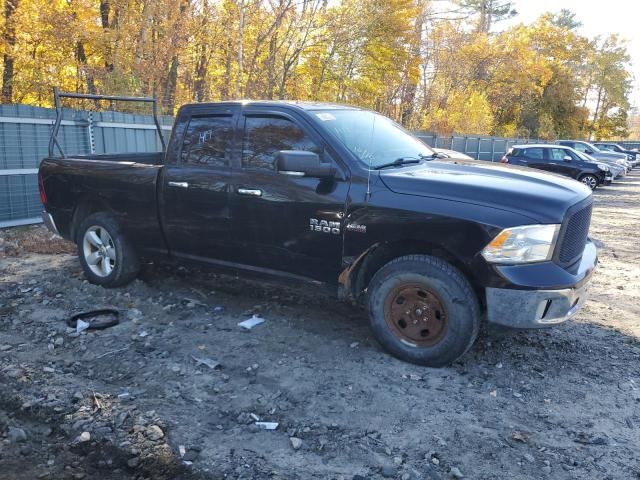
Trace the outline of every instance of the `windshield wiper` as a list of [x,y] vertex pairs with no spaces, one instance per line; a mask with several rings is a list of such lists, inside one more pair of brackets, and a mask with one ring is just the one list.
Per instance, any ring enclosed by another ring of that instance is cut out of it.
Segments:
[[421,162],[422,160],[421,158],[409,157],[401,157],[391,162],[374,167],[375,170],[378,170],[391,167],[396,167],[409,164],[416,164]]

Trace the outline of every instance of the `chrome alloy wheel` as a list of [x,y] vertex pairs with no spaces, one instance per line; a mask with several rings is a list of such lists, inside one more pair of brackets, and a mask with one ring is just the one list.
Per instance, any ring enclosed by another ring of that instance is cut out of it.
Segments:
[[83,246],[82,250],[86,263],[94,274],[100,277],[106,277],[111,274],[116,265],[116,251],[113,240],[105,228],[98,226],[91,226],[86,231],[83,238]]
[[597,179],[593,176],[589,175],[586,175],[581,179],[582,183],[589,187],[592,190],[596,188],[598,183]]

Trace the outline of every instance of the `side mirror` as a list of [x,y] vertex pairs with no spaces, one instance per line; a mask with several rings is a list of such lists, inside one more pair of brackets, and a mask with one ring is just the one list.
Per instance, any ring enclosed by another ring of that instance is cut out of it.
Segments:
[[566,162],[570,162],[572,161],[572,157],[567,155],[565,156],[564,156],[563,160]]
[[587,154],[593,154],[594,152],[594,151],[590,149],[586,149],[585,152]]
[[285,175],[314,177],[319,178],[324,178],[333,177],[336,172],[336,168],[332,165],[328,163],[322,163],[318,154],[309,151],[293,150],[283,150],[276,153],[276,164],[278,173]]

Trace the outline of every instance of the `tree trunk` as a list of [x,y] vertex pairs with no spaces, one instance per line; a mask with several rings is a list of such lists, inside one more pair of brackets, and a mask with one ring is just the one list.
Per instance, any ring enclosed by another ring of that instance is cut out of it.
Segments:
[[227,42],[226,50],[225,63],[225,70],[223,83],[221,92],[221,96],[223,100],[229,100],[230,96],[230,83],[231,79],[232,57],[232,40],[229,38]]
[[95,82],[93,74],[89,70],[87,63],[87,59],[83,44],[80,40],[76,44],[76,58],[78,62],[79,66],[79,72],[82,72],[86,78],[87,90],[89,94],[96,94]]
[[195,101],[199,102],[208,101],[208,96],[207,81],[206,76],[208,61],[206,46],[204,44],[198,61],[196,67],[195,75],[194,96]]
[[175,98],[177,83],[177,77],[179,60],[176,54],[174,55],[171,62],[164,90],[163,100],[164,114],[172,115],[175,107]]
[[152,0],[146,0],[144,2],[142,14],[142,23],[140,27],[140,31],[137,42],[134,59],[134,66],[139,66],[144,56],[148,39],[149,26],[152,22],[153,18],[153,13],[151,9]]
[[[100,9],[101,25],[105,33],[113,27],[110,24],[109,19],[111,6],[109,0],[100,0]],[[113,63],[111,60],[112,55],[111,52],[111,48],[109,44],[106,44],[105,49],[105,56],[104,63],[106,71],[109,72],[113,71],[114,67]]]
[[5,52],[3,58],[3,69],[2,86],[0,96],[1,103],[11,103],[13,96],[14,68],[14,60],[13,51],[16,41],[15,20],[14,15],[20,0],[5,0],[4,16],[5,22],[5,30],[4,34]]
[[243,47],[244,25],[244,0],[239,0],[239,24],[238,47],[238,69],[235,88],[235,98],[237,99],[241,98],[241,86],[243,71]]

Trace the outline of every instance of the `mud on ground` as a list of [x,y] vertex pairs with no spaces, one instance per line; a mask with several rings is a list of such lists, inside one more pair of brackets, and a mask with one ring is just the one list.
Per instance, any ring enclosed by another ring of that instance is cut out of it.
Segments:
[[[403,363],[384,353],[373,339],[364,312],[335,302],[329,294],[313,286],[287,287],[261,279],[248,280],[185,267],[148,266],[140,279],[126,287],[109,291],[86,283],[72,248],[38,226],[0,231],[0,478],[5,479],[169,479],[299,479],[577,478],[623,479],[640,477],[640,173],[597,191],[591,234],[599,243],[600,265],[592,283],[591,298],[574,320],[554,329],[519,332],[485,329],[470,353],[449,368],[429,369]],[[121,309],[121,324],[105,330],[76,333],[64,323],[72,313],[100,307]],[[266,322],[244,332],[237,324],[257,313]],[[278,422],[276,430],[262,430],[255,421]]]

